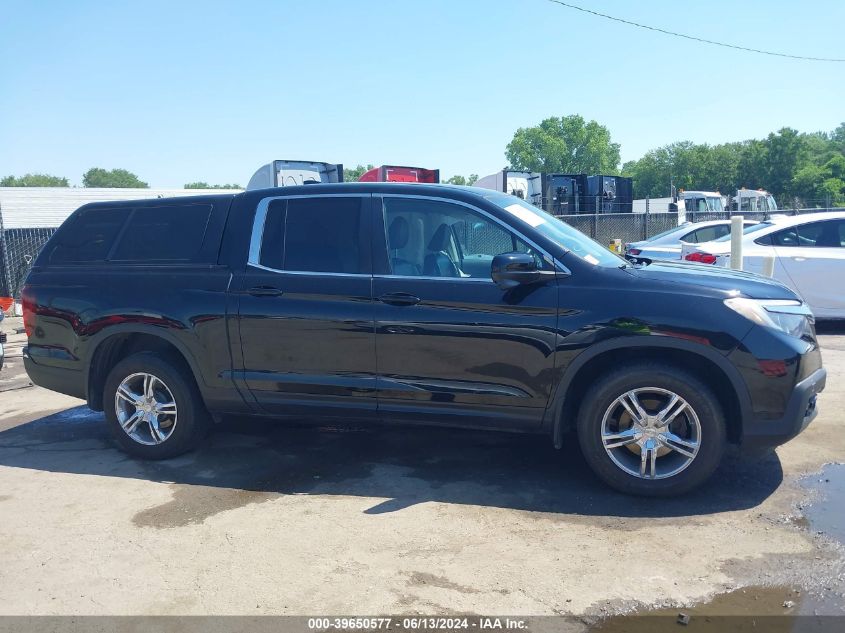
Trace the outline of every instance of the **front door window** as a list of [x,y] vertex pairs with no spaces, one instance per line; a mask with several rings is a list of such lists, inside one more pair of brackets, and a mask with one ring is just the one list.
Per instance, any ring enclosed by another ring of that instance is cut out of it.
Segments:
[[[534,252],[526,243],[492,220],[466,207],[441,201],[410,198],[385,198],[384,213],[391,274],[401,276],[463,278],[490,278],[492,260],[495,255],[511,252]],[[540,267],[544,264],[538,253],[534,253]]]

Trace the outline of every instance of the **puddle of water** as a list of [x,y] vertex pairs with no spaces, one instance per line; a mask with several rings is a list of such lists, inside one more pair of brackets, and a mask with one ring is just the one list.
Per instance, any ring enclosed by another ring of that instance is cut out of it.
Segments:
[[133,518],[133,523],[139,527],[151,527],[160,529],[180,527],[201,523],[210,516],[252,504],[268,501],[281,495],[271,492],[257,491],[198,485],[186,486],[173,486],[173,498],[169,502],[149,508],[137,513]]
[[804,482],[805,488],[819,492],[819,498],[807,506],[802,507],[801,510],[806,520],[808,528],[811,532],[819,532],[845,545],[845,464],[828,464],[820,474],[808,477]]
[[[764,631],[768,632],[845,631],[843,595],[828,588],[811,594],[788,587],[767,587],[757,586],[743,588],[717,596],[707,602],[687,608],[656,609],[607,618],[596,623],[590,630],[605,633],[648,633],[666,631]],[[830,464],[819,474],[806,478],[802,483],[807,490],[817,493],[810,504],[800,507],[802,514],[792,522],[813,534],[820,533],[845,545],[845,464]]]
[[603,633],[651,633],[665,631],[714,631],[750,631],[772,633],[802,631],[827,631],[827,618],[805,617],[813,613],[817,605],[802,592],[786,587],[747,587],[717,596],[707,602],[692,607],[659,609],[627,615],[614,616],[598,622],[588,630]]

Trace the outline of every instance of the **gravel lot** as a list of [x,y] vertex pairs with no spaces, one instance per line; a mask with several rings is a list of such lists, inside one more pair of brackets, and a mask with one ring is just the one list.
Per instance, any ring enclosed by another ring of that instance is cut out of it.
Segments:
[[[820,415],[806,432],[774,453],[743,459],[732,456],[711,483],[689,498],[657,501],[629,498],[610,491],[595,480],[573,446],[555,452],[547,438],[431,429],[345,429],[293,427],[252,420],[230,420],[196,453],[163,463],[136,462],[114,449],[99,415],[79,401],[30,386],[19,358],[24,336],[11,333],[6,366],[0,379],[0,614],[396,614],[400,613],[567,614],[585,619],[637,608],[693,604],[749,585],[788,588],[816,612],[843,613],[843,550],[834,533],[826,533],[802,515],[819,506],[845,526],[845,507],[825,507],[823,499],[831,474],[801,479],[845,458],[845,328],[820,336],[830,377],[820,401]],[[21,319],[6,319],[3,328],[12,333]]]

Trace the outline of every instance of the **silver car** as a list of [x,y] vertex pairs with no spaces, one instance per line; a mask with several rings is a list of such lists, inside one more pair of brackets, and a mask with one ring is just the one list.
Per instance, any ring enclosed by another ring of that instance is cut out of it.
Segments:
[[[696,223],[685,223],[656,235],[646,240],[625,244],[625,256],[654,260],[681,260],[682,242],[697,244],[712,241],[729,234],[731,226],[730,220],[715,220]],[[743,222],[745,227],[756,225],[757,221],[747,220]]]

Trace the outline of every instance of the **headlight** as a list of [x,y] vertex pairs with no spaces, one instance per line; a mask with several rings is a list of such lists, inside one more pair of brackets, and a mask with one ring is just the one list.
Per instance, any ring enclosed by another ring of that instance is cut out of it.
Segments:
[[776,329],[796,337],[811,336],[814,319],[812,313],[803,302],[791,300],[759,300],[747,298],[731,298],[724,301],[726,306],[755,323],[762,326]]

